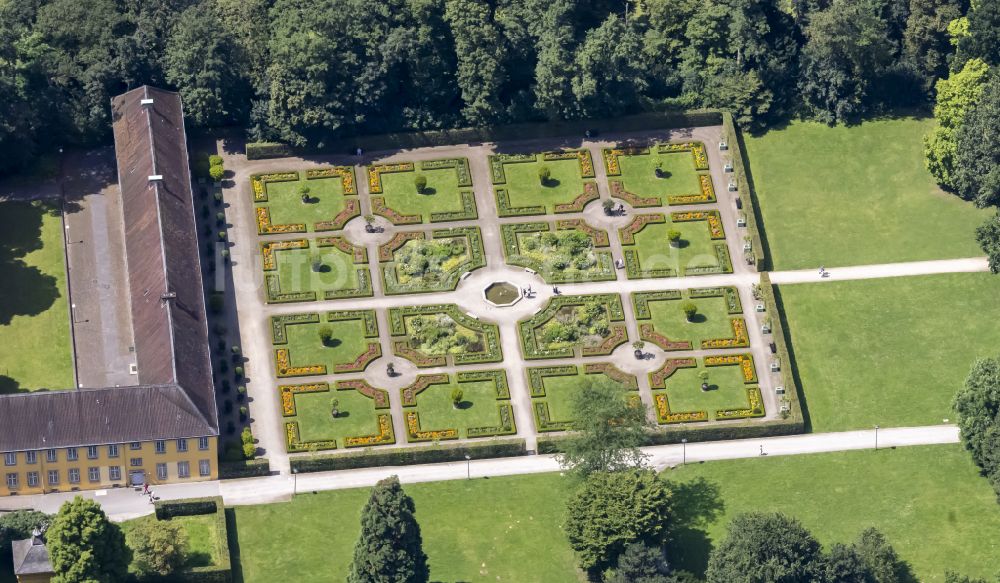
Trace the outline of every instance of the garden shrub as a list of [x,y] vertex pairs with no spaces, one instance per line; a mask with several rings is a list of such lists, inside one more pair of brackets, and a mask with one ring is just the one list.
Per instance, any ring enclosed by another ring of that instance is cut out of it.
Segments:
[[423,447],[382,449],[368,452],[353,452],[341,454],[293,458],[291,462],[291,468],[301,473],[353,469],[370,467],[393,466],[464,461],[467,454],[472,459],[483,459],[521,456],[526,454],[525,442],[522,438],[479,442],[441,444]]

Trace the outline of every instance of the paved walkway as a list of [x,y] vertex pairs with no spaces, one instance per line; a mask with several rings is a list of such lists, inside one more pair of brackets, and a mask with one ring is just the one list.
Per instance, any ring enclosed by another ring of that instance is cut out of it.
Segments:
[[[554,455],[537,455],[461,462],[311,473],[295,476],[283,475],[235,480],[159,486],[154,492],[161,500],[222,495],[227,505],[259,504],[286,501],[295,493],[367,487],[388,476],[398,475],[403,483],[412,483],[555,472],[561,469]],[[649,464],[659,470],[684,463],[761,457],[761,451],[770,457],[868,449],[875,449],[875,432],[870,430],[764,438],[657,446],[644,448]],[[152,507],[141,494],[129,489],[109,490],[0,498],[0,510],[30,507],[52,513],[66,500],[79,495],[99,501],[113,519],[123,520],[151,513]],[[959,443],[959,433],[955,425],[879,429],[878,448]]]

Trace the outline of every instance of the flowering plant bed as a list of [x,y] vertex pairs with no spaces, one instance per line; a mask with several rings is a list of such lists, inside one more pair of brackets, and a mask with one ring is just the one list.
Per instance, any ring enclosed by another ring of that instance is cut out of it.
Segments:
[[544,379],[547,377],[570,376],[576,376],[580,373],[577,365],[564,365],[562,366],[534,367],[527,369],[528,382],[530,393],[532,397],[545,397]]
[[531,269],[539,273],[547,283],[565,283],[587,281],[608,281],[616,278],[610,251],[596,251],[595,247],[608,246],[608,236],[606,232],[592,227],[581,219],[565,219],[556,222],[556,232],[551,232],[552,224],[545,222],[521,223],[511,223],[500,225],[506,263]]
[[[396,225],[464,220],[473,220],[479,216],[472,187],[472,177],[467,158],[450,158],[445,159],[422,161],[417,165],[410,162],[374,165],[368,168],[372,213],[383,216]],[[419,175],[413,171],[419,166]],[[422,182],[416,183],[418,175]]]
[[[261,242],[261,250],[265,275],[265,298],[268,303],[284,303],[302,301],[314,301],[319,297],[330,299],[372,296],[371,275],[367,264],[367,249],[353,245],[341,237],[319,237],[314,242],[316,248],[310,252],[311,242],[305,239]],[[285,286],[290,283],[300,289],[285,290]]]
[[326,168],[312,169],[306,171],[306,180],[325,178],[340,178],[344,195],[353,195],[357,194],[355,173],[353,166],[338,166]]
[[306,232],[306,227],[304,223],[297,223],[277,225],[272,225],[271,220],[270,211],[267,207],[259,206],[255,208],[258,233],[259,235],[277,234],[300,233]]
[[436,304],[438,305],[395,307],[389,310],[390,333],[393,338],[394,352],[399,356],[413,361],[418,366],[444,366],[449,360],[454,365],[480,363],[499,362],[503,359],[498,327],[494,324],[482,322],[463,313],[453,304]]
[[275,350],[276,370],[277,376],[282,378],[291,377],[321,375],[325,375],[327,370],[326,366],[317,364],[301,366],[292,366],[290,362],[290,356],[288,348],[280,348]]
[[388,409],[390,406],[388,391],[373,387],[364,380],[360,379],[353,379],[349,380],[341,380],[336,382],[336,390],[343,391],[353,390],[368,398],[373,400],[375,409]]
[[687,142],[683,143],[669,143],[656,145],[658,153],[670,153],[690,151],[692,154],[695,170],[704,171],[709,169],[708,161],[704,144],[700,142]]
[[420,426],[419,413],[415,411],[407,411],[405,415],[407,427],[407,437],[409,442],[420,442],[456,439],[459,437],[457,429],[429,430],[421,430]]
[[620,370],[612,363],[602,362],[604,363],[586,363],[583,371],[587,374],[602,374],[614,381],[624,386],[629,390],[638,391],[638,382],[635,376]]
[[405,215],[387,206],[384,197],[374,196],[369,200],[371,200],[372,213],[383,217],[390,221],[393,225],[407,225],[421,223],[423,219],[418,215]]
[[506,371],[501,369],[493,370],[465,371],[457,373],[456,379],[458,383],[478,382],[485,381],[492,382],[495,388],[497,399],[510,399],[510,393]]
[[343,229],[347,222],[356,217],[361,216],[361,205],[358,199],[351,198],[344,200],[344,207],[332,220],[326,221],[317,221],[314,225],[314,230],[318,232],[323,231],[333,231]]
[[639,214],[635,215],[629,224],[619,229],[619,237],[623,245],[631,245],[635,244],[635,235],[643,230],[648,224],[661,224],[666,222],[666,218],[664,214],[660,213],[650,213],[648,214]]
[[449,375],[444,373],[438,373],[440,374],[418,375],[413,383],[400,389],[401,400],[404,407],[417,406],[416,396],[432,385],[448,384],[451,381]]
[[607,176],[620,176],[621,172],[619,160],[619,156],[628,156],[647,155],[651,152],[648,147],[618,147],[614,148],[606,148],[602,149],[602,157],[604,161]]
[[341,236],[332,236],[328,237],[316,238],[316,247],[334,247],[351,256],[355,264],[364,264],[368,262],[367,249],[364,247],[356,246],[351,243],[345,238]]
[[533,410],[537,431],[542,432],[566,431],[574,429],[576,424],[575,421],[556,421],[552,420],[548,405],[545,401],[533,402]]
[[672,412],[669,406],[668,396],[664,393],[654,395],[654,403],[657,415],[657,419],[660,424],[670,424],[708,421],[708,415],[706,411],[696,411]]
[[634,208],[653,207],[662,206],[662,198],[653,196],[649,197],[643,197],[626,190],[622,181],[618,180],[609,180],[609,186],[612,197],[622,200]]
[[504,188],[494,188],[495,196],[499,217],[505,217],[520,216],[541,215],[546,214],[546,207],[539,205],[523,206],[515,207],[510,204],[508,190]]
[[764,417],[765,411],[761,394],[759,387],[754,386],[746,388],[749,407],[742,408],[717,410],[715,414],[716,420],[727,420],[753,418]]
[[299,173],[295,171],[281,172],[262,174],[257,174],[250,177],[253,195],[255,202],[266,202],[268,199],[266,185],[273,182],[280,182],[295,181],[299,180]]
[[700,194],[674,195],[667,196],[668,205],[680,205],[707,204],[717,202],[717,200],[712,182],[711,176],[707,174],[702,174],[698,176],[700,188]]
[[554,205],[554,212],[558,214],[561,213],[571,213],[582,212],[585,206],[591,202],[599,199],[599,193],[596,183],[590,182],[584,183],[584,192],[579,195],[571,203],[562,203]]
[[286,327],[291,324],[297,324],[320,323],[320,315],[316,313],[305,313],[302,314],[275,315],[271,317],[272,339],[273,345],[286,344],[288,340],[287,329]]
[[651,388],[656,389],[665,389],[665,381],[679,369],[684,368],[695,368],[697,365],[695,358],[677,358],[675,359],[667,359],[661,368],[649,374],[649,379]]
[[486,266],[486,261],[481,232],[477,227],[459,227],[433,230],[431,240],[427,240],[424,233],[399,233],[379,251],[380,262],[391,253],[391,259],[382,263],[383,290],[388,295],[455,290],[463,274]]
[[704,211],[675,212],[671,213],[671,221],[675,223],[701,221],[708,221],[710,235],[712,239],[725,239],[725,233],[722,224],[720,212],[716,210],[707,210]]
[[380,342],[369,342],[365,351],[358,356],[354,361],[347,363],[339,363],[334,366],[334,373],[359,372],[364,371],[370,363],[382,355],[381,346]]
[[283,416],[296,416],[295,397],[296,394],[323,392],[328,392],[330,389],[328,383],[322,382],[320,383],[315,383],[292,385],[280,385],[278,389],[281,396],[282,412]]
[[750,345],[746,324],[743,318],[733,318],[730,320],[734,336],[730,338],[710,339],[701,341],[701,349],[738,348],[744,348]]
[[[271,317],[272,339],[281,352],[276,352],[279,376],[300,376],[289,373],[311,374],[324,374],[331,369],[333,373],[362,372],[372,361],[382,355],[379,340],[374,310],[356,310],[343,312],[330,312],[323,321],[318,313],[277,315]],[[292,366],[291,358],[293,351],[297,361],[314,363],[307,367]],[[320,333],[325,329],[328,336],[324,338]]]
[[615,325],[624,322],[624,313],[619,294],[601,294],[589,296],[554,296],[545,308],[530,318],[518,323],[522,351],[526,360],[539,359],[573,357],[578,346],[587,355],[601,355],[612,345],[616,346],[628,340],[623,325]]
[[681,290],[658,290],[649,292],[635,292],[631,294],[631,298],[636,319],[643,320],[649,319],[653,316],[650,307],[650,302],[662,301],[681,300]]
[[721,297],[725,298],[729,314],[742,314],[742,305],[738,291],[735,287],[728,286],[726,287],[704,288],[696,288],[689,290],[689,296],[693,299],[715,297]]
[[752,354],[746,353],[744,354],[718,356],[705,356],[704,363],[706,367],[723,366],[739,366],[743,376],[744,382],[748,384],[757,382],[757,377],[754,365]]
[[415,169],[413,163],[409,162],[391,164],[380,164],[368,166],[367,170],[369,187],[369,194],[382,194],[382,174],[402,172],[411,172]]
[[366,436],[346,437],[344,440],[345,447],[349,448],[354,447],[362,447],[391,444],[395,443],[395,438],[391,416],[383,413],[377,415],[378,433]]
[[254,197],[258,234],[263,235],[306,232],[307,230],[320,231],[341,230],[350,219],[360,215],[361,208],[353,168],[346,166],[309,169],[304,172],[286,172],[256,175],[251,177],[251,184]]
[[639,330],[640,339],[654,344],[665,351],[677,351],[692,350],[692,342],[672,340],[663,334],[657,332],[652,323],[640,323]]
[[307,239],[290,239],[292,240],[270,241],[261,242],[260,246],[262,257],[262,266],[265,271],[272,271],[277,269],[277,264],[275,258],[275,251],[285,249],[301,249],[310,247]]
[[298,421],[290,421],[285,423],[286,443],[286,450],[290,453],[317,450],[329,450],[338,448],[336,440],[320,440],[304,442],[300,440],[299,425]]

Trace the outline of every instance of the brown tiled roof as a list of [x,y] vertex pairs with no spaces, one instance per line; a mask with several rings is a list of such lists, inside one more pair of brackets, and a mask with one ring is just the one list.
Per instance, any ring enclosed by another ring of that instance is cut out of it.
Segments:
[[113,125],[122,202],[129,292],[139,385],[132,387],[86,389],[0,396],[0,450],[6,451],[218,435],[218,423],[208,339],[207,322],[181,100],[176,93],[143,86],[112,99]]

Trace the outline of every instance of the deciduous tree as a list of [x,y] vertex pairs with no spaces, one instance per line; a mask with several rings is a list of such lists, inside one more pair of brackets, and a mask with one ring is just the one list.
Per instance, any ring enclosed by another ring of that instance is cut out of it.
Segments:
[[646,431],[649,426],[644,406],[639,399],[631,397],[623,386],[602,376],[584,379],[573,395],[571,403],[572,418],[577,420],[575,426],[577,431],[562,442],[563,452],[560,457],[560,463],[576,474],[585,475],[595,472],[610,472],[640,467],[645,457],[639,449],[647,439]]
[[727,536],[710,554],[706,576],[707,583],[757,583],[776,581],[792,583],[822,580],[823,559],[819,544],[810,532],[796,520],[779,513],[747,513],[736,516],[730,523]]
[[96,502],[78,497],[63,504],[46,533],[48,553],[55,573],[53,583],[117,583],[126,581],[131,552],[126,545],[124,536],[119,526],[109,521],[105,513]]
[[986,358],[977,360],[973,365],[962,389],[956,394],[953,405],[958,415],[958,423],[963,444],[970,452],[974,461],[988,478],[1000,496],[1000,358]]
[[142,577],[154,575],[167,576],[180,570],[187,560],[188,544],[187,532],[180,524],[168,521],[140,520],[129,529],[125,539],[128,546],[133,552],[132,570]]

